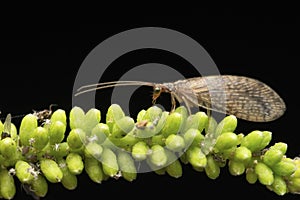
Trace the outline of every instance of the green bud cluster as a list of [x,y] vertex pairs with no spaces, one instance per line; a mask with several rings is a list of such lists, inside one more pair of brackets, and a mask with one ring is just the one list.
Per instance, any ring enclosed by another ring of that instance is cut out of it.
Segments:
[[[272,132],[255,130],[247,134],[236,133],[237,119],[234,115],[227,116],[219,122],[200,111],[189,116],[185,107],[181,106],[171,113],[154,106],[139,112],[136,119],[126,115],[120,106],[113,103],[107,110],[106,119],[101,121],[101,111],[94,108],[85,113],[80,107],[73,107],[68,115],[62,108],[57,110],[41,125],[35,115],[29,114],[23,117],[19,129],[12,123],[9,136],[1,138],[0,143],[0,198],[13,199],[16,192],[14,176],[23,184],[27,185],[37,197],[45,197],[48,191],[48,184],[62,184],[67,190],[73,190],[77,188],[77,176],[85,172],[92,182],[100,184],[111,178],[117,179],[122,178],[130,182],[137,180],[138,167],[143,163],[152,171],[160,175],[166,174],[175,178],[180,178],[183,174],[182,165],[189,165],[198,172],[203,172],[211,179],[218,179],[222,168],[227,167],[230,174],[234,176],[244,176],[250,185],[258,182],[278,195],[283,195],[289,193],[300,193],[300,158],[287,158],[287,144],[279,142],[269,147],[272,137]],[[5,122],[0,122],[0,132],[3,132]]]

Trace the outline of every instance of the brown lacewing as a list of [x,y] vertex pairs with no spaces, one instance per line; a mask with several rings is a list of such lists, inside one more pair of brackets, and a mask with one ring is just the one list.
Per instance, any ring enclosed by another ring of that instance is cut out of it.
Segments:
[[117,86],[128,86],[132,85],[139,86],[149,86],[153,87],[153,94],[152,99],[154,104],[161,93],[165,92],[171,95],[172,110],[174,110],[176,105],[176,100],[185,104],[190,114],[191,114],[190,107],[197,106],[204,108],[209,111],[216,111],[222,113],[235,115],[237,117],[248,121],[263,122],[273,121],[283,115],[286,109],[285,103],[282,99],[274,90],[264,83],[258,80],[244,76],[226,75],[212,75],[209,76],[190,78],[174,82],[162,83],[156,83],[140,81],[117,81],[101,83],[83,86],[76,91],[78,91],[75,96],[88,92]]

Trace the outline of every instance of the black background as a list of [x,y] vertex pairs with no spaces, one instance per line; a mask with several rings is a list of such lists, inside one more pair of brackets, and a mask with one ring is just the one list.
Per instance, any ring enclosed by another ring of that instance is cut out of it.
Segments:
[[[9,112],[13,116],[47,108],[50,104],[54,103],[67,111],[71,109],[73,84],[78,70],[82,62],[92,49],[106,39],[120,32],[133,28],[148,26],[155,26],[173,29],[189,36],[199,42],[211,56],[222,74],[230,74],[243,75],[256,78],[268,84],[280,94],[286,103],[287,111],[280,119],[267,123],[256,123],[239,121],[237,131],[246,133],[256,129],[273,131],[272,143],[282,141],[288,144],[288,156],[293,158],[299,154],[298,104],[299,78],[298,72],[299,64],[299,17],[290,15],[249,15],[241,13],[237,15],[227,9],[221,12],[186,16],[140,16],[135,18],[109,21],[102,20],[98,23],[91,24],[81,23],[74,25],[67,24],[58,26],[50,25],[37,26],[19,25],[11,25],[3,29],[0,39],[0,79],[1,91],[0,106],[2,121]],[[196,172],[189,166],[184,166],[183,176],[177,180],[168,176],[159,176],[153,173],[139,174],[136,181],[129,183],[121,179],[115,180],[111,179],[99,185],[92,182],[85,173],[78,176],[78,188],[73,191],[66,190],[59,184],[49,184],[49,191],[45,199],[77,198],[79,194],[91,198],[101,198],[105,196],[117,198],[143,198],[147,196],[152,198],[176,196],[181,195],[191,198],[218,198],[220,194],[224,198],[239,199],[243,198],[288,199],[295,199],[300,197],[288,193],[283,197],[278,196],[258,183],[253,185],[247,183],[244,176],[235,177],[229,174],[227,168],[222,169],[220,177],[215,180],[210,180],[204,173]],[[124,56],[112,64],[106,73],[110,80],[117,80],[124,72],[124,67],[129,68],[139,64],[150,62],[160,62],[178,69],[183,65],[189,65],[186,61],[168,53],[159,51],[140,51]],[[151,105],[150,90],[146,88],[137,91],[131,101],[131,111],[133,116],[141,109]],[[103,115],[110,104],[109,99],[110,90],[101,91],[107,99],[102,98],[98,105]],[[30,199],[18,184],[15,199]],[[182,67],[181,71],[189,77],[193,77],[193,72]],[[167,94],[159,100],[167,105],[169,100]],[[13,123],[18,124],[20,118],[14,118]]]

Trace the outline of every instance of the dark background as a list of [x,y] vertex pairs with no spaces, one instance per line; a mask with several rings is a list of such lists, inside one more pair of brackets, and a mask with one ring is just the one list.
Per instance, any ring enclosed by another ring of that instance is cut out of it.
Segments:
[[[237,131],[246,133],[256,129],[273,131],[273,143],[281,141],[288,144],[288,156],[293,158],[299,154],[298,104],[299,78],[298,72],[299,64],[299,20],[298,16],[278,14],[274,15],[250,15],[241,13],[235,14],[228,9],[217,13],[204,13],[186,16],[140,16],[136,18],[106,21],[92,24],[79,23],[75,25],[68,24],[56,26],[52,25],[46,26],[11,25],[2,29],[0,40],[0,81],[1,89],[0,108],[2,121],[8,112],[14,116],[48,108],[49,104],[56,103],[58,107],[70,111],[72,104],[72,90],[77,71],[85,58],[93,48],[109,37],[128,29],[147,26],[155,26],[173,29],[189,36],[199,42],[211,56],[222,74],[243,75],[256,78],[268,84],[279,93],[286,103],[287,111],[280,119],[267,123],[256,123],[239,121]],[[73,191],[66,190],[59,184],[49,184],[49,191],[45,199],[77,198],[79,194],[91,198],[101,198],[105,196],[117,198],[143,198],[147,195],[152,198],[176,196],[181,195],[191,198],[218,198],[221,194],[223,198],[240,199],[250,198],[281,199],[295,199],[300,197],[290,194],[280,197],[260,184],[251,185],[247,183],[244,176],[235,177],[229,174],[227,168],[222,169],[220,177],[216,180],[210,180],[204,173],[196,172],[189,166],[184,166],[183,177],[176,179],[166,176],[159,176],[153,173],[139,174],[137,179],[132,184],[121,179],[117,180],[111,179],[99,185],[93,183],[85,173],[78,176],[78,188]],[[122,57],[112,64],[106,73],[112,80],[116,80],[131,67],[148,62],[160,62],[180,70],[181,66],[190,64],[177,56],[161,51],[145,50],[131,53]],[[151,105],[150,88],[142,88],[135,93],[131,100],[131,113],[134,117],[139,110]],[[101,91],[103,95],[98,105],[103,115],[110,104],[109,100],[110,90]],[[30,199],[18,184],[16,199]],[[195,71],[188,71],[186,67],[181,70],[188,77],[192,77]],[[164,95],[159,101],[167,105],[169,101],[168,95]],[[20,118],[14,118],[13,122],[18,126]]]

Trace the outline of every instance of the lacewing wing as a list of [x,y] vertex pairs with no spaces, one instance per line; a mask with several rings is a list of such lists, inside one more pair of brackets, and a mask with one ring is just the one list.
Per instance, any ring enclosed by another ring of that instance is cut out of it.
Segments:
[[285,103],[279,95],[270,87],[264,83],[258,80],[244,76],[226,75],[213,75],[211,76],[197,77],[166,83],[155,83],[139,81],[118,81],[94,84],[81,87],[75,95],[76,96],[86,92],[93,91],[118,86],[125,86],[134,85],[149,86],[153,87],[153,94],[152,98],[154,103],[161,93],[165,92],[171,94],[172,110],[174,110],[176,105],[176,100],[185,104],[189,112],[191,107],[198,106],[206,109],[209,111],[216,111],[222,113],[235,115],[237,117],[248,121],[261,122],[265,122],[272,121],[282,116],[286,109]]

